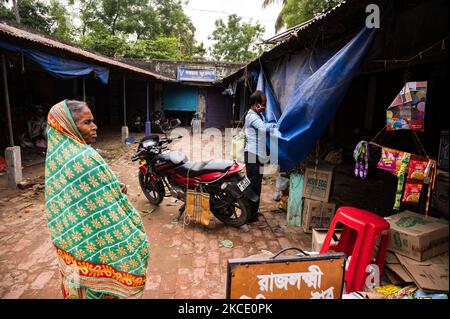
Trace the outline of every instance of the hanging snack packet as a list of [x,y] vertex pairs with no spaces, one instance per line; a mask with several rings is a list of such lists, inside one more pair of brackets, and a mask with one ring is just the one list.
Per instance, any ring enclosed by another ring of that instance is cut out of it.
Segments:
[[404,194],[403,196],[402,203],[407,204],[415,204],[419,203],[419,201],[423,185],[419,183],[406,183],[405,188]]
[[385,170],[396,175],[398,175],[398,173],[402,164],[402,160],[405,154],[405,152],[400,151],[393,149],[382,147],[381,157],[377,165],[377,168],[384,170]]
[[412,155],[409,164],[407,180],[413,180],[423,182],[426,176],[425,172],[428,162],[429,161],[425,158],[421,157]]

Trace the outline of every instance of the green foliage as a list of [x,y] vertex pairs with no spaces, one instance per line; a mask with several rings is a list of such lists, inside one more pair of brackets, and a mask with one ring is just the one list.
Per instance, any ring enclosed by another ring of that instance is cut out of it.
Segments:
[[144,40],[140,39],[129,45],[125,47],[120,53],[123,57],[132,58],[161,59],[171,59],[176,60],[182,58],[179,47],[179,42],[177,38],[171,37],[159,37],[153,40]]
[[134,42],[124,46],[122,48],[117,54],[126,58],[160,59],[177,60],[205,60],[206,49],[203,47],[203,43],[195,47],[192,55],[188,56],[184,55],[181,51],[181,44],[178,38],[174,37],[159,37],[153,40],[139,39]]
[[3,2],[1,2],[0,5],[0,18],[8,20],[14,20],[15,18],[13,12],[5,6]]
[[[276,31],[280,30],[283,27],[289,28],[295,26],[311,19],[315,16],[331,9],[337,5],[344,2],[344,0],[277,0],[282,1],[283,5],[282,9],[277,19],[275,27]],[[265,7],[272,3],[278,2],[275,0],[264,0],[263,7]]]
[[73,42],[73,26],[70,20],[69,15],[67,9],[63,6],[56,0],[51,0],[49,8],[49,14],[53,19],[53,23],[51,27],[51,34],[56,37],[60,39],[64,40],[68,42]]
[[[178,59],[204,58],[204,54],[195,43],[194,35],[195,29],[192,23],[183,11],[181,0],[100,0],[97,5],[95,0],[79,0],[81,5],[80,16],[82,23],[81,35],[91,31],[89,38],[98,38],[91,33],[101,29],[100,37],[106,32],[112,35],[126,39],[128,43],[114,51],[115,55],[122,55],[128,57],[136,57]],[[81,41],[87,48],[95,50],[92,41]]]
[[97,28],[97,30],[93,31],[81,38],[79,44],[84,47],[107,56],[113,57],[118,55],[118,53],[123,51],[126,45],[126,41],[118,35],[113,35],[109,33],[106,29]]
[[[205,58],[206,50],[202,44],[196,44],[194,36],[195,30],[191,20],[185,14],[182,7],[182,0],[65,0],[19,0],[18,5],[22,23],[44,33],[56,36],[60,39],[78,44],[87,49],[109,56],[143,57],[148,58],[175,59],[190,59],[201,60]],[[15,20],[14,12],[5,5],[5,0],[0,1],[0,17]],[[72,22],[77,17],[81,24],[76,28]]]
[[[19,14],[21,18],[21,23],[39,31],[45,33],[50,34],[50,30],[54,20],[54,17],[49,16],[49,7],[43,3],[37,1],[29,0],[19,0],[18,3]],[[2,1],[0,12],[0,17],[11,20],[16,20],[12,9],[7,8]]]
[[161,34],[167,37],[175,37],[179,39],[181,54],[185,57],[193,57],[197,51],[194,38],[195,28],[189,18],[187,17],[182,8],[182,0],[153,0],[159,19],[160,30]]
[[226,24],[221,18],[215,21],[215,29],[209,39],[215,41],[211,53],[216,60],[220,60],[236,62],[244,62],[249,61],[257,57],[261,53],[262,49],[257,44],[265,30],[258,22],[254,25],[247,23],[242,23],[241,18],[234,14],[229,16]]
[[193,54],[188,59],[195,61],[201,61],[205,60],[206,56],[207,50],[204,46],[204,44],[202,41],[200,44],[195,46]]
[[[20,0],[18,2],[19,14],[21,18],[21,23],[41,32],[46,34],[53,35],[63,40],[70,41],[72,40],[72,26],[68,18],[68,13],[65,7],[55,0],[51,0],[49,4],[43,2],[30,0]],[[0,7],[0,17],[11,20],[16,20],[12,8],[10,9],[5,6],[3,1]]]

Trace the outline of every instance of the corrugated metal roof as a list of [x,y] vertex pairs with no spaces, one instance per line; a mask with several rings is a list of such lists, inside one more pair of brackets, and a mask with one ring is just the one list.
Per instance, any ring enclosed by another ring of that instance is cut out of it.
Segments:
[[306,29],[316,22],[326,17],[334,12],[335,10],[343,5],[345,5],[347,1],[344,0],[343,2],[337,5],[328,11],[318,15],[311,19],[300,24],[290,28],[280,33],[265,41],[267,43],[271,44],[275,44],[285,40],[291,37],[291,36],[298,35],[299,32]]
[[59,41],[51,37],[42,35],[35,32],[28,31],[23,28],[11,25],[5,21],[0,21],[0,32],[16,38],[40,44],[51,48],[69,52],[83,58],[90,59],[105,64],[116,67],[133,72],[152,77],[161,81],[176,82],[175,80],[148,71],[144,69],[115,60],[111,58],[79,48]]
[[260,63],[260,60],[264,62],[265,60],[273,58],[275,55],[284,50],[289,42],[298,39],[301,31],[305,32],[311,30],[311,28],[318,24],[322,24],[339,16],[347,10],[353,7],[359,8],[365,5],[366,3],[371,1],[376,2],[380,0],[346,0],[330,10],[307,21],[289,29],[281,33],[266,41],[267,42],[271,40],[277,45],[269,51],[264,52],[261,56],[250,62],[245,66],[234,73],[222,79],[219,83],[223,84],[228,82],[234,78],[242,76],[244,73],[246,68],[248,69],[255,66]]

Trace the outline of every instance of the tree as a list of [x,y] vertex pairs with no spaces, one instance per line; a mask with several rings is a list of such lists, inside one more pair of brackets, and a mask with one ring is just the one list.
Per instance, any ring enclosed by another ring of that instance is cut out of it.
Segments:
[[5,18],[9,20],[13,20],[15,19],[17,23],[21,23],[21,21],[17,0],[11,0],[12,5],[12,9],[10,10],[4,6],[4,3],[9,3],[9,0],[3,0],[1,1],[2,5],[0,7],[0,17]]
[[283,6],[281,11],[276,20],[275,28],[277,32],[283,27],[289,28],[302,23],[313,18],[317,15],[327,11],[331,9],[337,5],[344,2],[344,0],[264,0],[263,4],[263,8],[267,7],[270,4],[274,3],[278,1],[282,1]]
[[211,50],[211,54],[214,59],[219,60],[238,62],[244,62],[249,61],[257,57],[261,53],[262,48],[257,46],[257,44],[265,30],[258,22],[254,25],[247,23],[242,23],[241,18],[234,14],[229,16],[226,24],[222,19],[215,20],[215,29],[209,39],[215,41]]
[[69,14],[66,8],[60,4],[57,0],[51,0],[49,8],[49,14],[53,19],[51,27],[50,26],[51,31],[51,35],[55,36],[60,39],[64,40],[68,42],[73,42],[73,33],[74,28],[69,18]]
[[180,44],[178,39],[173,37],[159,37],[153,40],[144,40],[140,39],[133,43],[125,47],[119,54],[124,57],[129,58],[161,59],[168,59],[177,60],[182,58],[179,48]]
[[[81,44],[89,49],[96,50],[101,49],[94,43],[94,39],[99,39],[107,34],[107,44],[111,44],[120,39],[126,41],[125,46],[117,47],[115,51],[111,46],[100,52],[108,52],[118,56],[123,55],[129,57],[145,57],[150,58],[155,57],[175,59],[187,59],[204,57],[204,47],[196,45],[194,37],[195,28],[190,20],[183,11],[181,0],[101,0],[97,2],[93,0],[79,0],[80,7],[81,33]],[[155,49],[150,45],[156,45]],[[168,48],[163,48],[164,44]]]
[[[13,8],[9,9],[2,5],[2,9],[0,12],[2,18],[13,20],[19,20],[19,22],[32,28],[47,34],[50,34],[50,30],[52,23],[52,17],[49,16],[49,7],[45,4],[41,2],[37,1],[29,0],[21,0],[16,3],[15,6],[13,2]],[[17,8],[18,16],[15,12]]]
[[[69,41],[72,39],[71,32],[72,27],[69,21],[67,11],[57,0],[52,0],[48,6],[46,3],[34,0],[21,0],[16,2],[20,18],[20,23],[26,25],[43,33],[56,36],[61,39]],[[2,5],[0,9],[0,17],[12,20],[15,20],[14,7],[14,2],[13,7],[9,9]]]
[[[0,17],[15,20],[14,6],[16,2],[21,19],[21,23],[47,34],[56,36],[60,39],[78,44],[85,48],[110,56],[128,56],[152,58],[183,59],[204,59],[206,50],[202,44],[198,45],[194,38],[195,29],[191,21],[184,12],[182,6],[182,0],[64,0],[69,6],[63,4],[63,0],[28,0],[12,1],[13,7],[9,8],[5,4],[13,0],[0,0]],[[81,23],[78,29],[72,23],[77,17]]]
[[204,43],[202,42],[198,45],[196,45],[192,56],[191,55],[190,59],[196,61],[201,61],[205,60],[206,56],[207,50],[204,46]]
[[197,50],[194,37],[195,32],[195,28],[192,22],[182,9],[182,0],[154,0],[156,10],[158,14],[161,30],[161,34],[168,37],[175,37],[179,39],[180,45],[181,55],[187,58],[194,56]]
[[112,35],[109,31],[101,27],[97,27],[94,31],[90,32],[80,39],[79,44],[83,47],[108,56],[113,57],[121,54],[117,54],[124,51],[124,48],[127,44],[125,40],[121,37],[117,35]]

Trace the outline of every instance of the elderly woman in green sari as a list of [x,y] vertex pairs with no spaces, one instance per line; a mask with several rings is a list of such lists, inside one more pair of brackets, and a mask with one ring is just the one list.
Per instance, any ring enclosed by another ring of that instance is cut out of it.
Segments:
[[89,107],[84,102],[64,100],[52,107],[48,115],[48,146],[45,169],[46,217],[52,242],[56,251],[61,273],[63,298],[140,298],[145,288],[147,266],[149,254],[148,241],[140,215],[129,202],[124,190],[112,171],[100,155],[89,145],[97,139],[97,127]]

